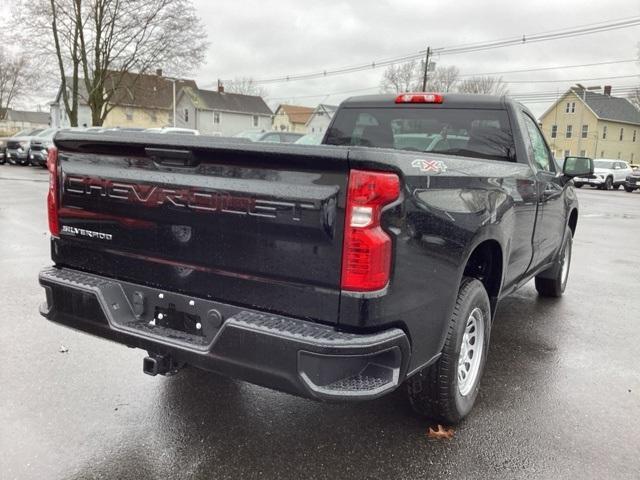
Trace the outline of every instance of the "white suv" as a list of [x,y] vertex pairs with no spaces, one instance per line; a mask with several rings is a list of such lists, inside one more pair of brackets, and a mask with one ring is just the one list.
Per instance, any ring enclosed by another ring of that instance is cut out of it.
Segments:
[[607,159],[594,159],[594,174],[587,178],[582,177],[573,179],[575,186],[579,188],[586,184],[606,190],[617,189],[621,186],[624,186],[626,177],[631,174],[632,170],[626,162],[621,160]]

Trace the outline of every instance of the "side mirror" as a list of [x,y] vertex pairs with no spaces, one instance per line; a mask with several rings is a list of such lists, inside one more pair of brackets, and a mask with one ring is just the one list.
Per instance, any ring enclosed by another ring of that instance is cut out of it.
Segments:
[[564,163],[563,170],[564,175],[569,178],[580,177],[586,177],[592,175],[594,170],[594,164],[593,159],[585,157],[565,157]]

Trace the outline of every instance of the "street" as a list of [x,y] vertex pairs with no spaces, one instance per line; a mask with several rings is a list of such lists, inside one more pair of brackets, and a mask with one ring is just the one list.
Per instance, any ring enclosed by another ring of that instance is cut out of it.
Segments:
[[532,282],[500,303],[492,331],[489,357],[477,405],[450,441],[427,438],[428,420],[414,416],[402,391],[369,403],[322,404],[188,368],[173,377],[150,377],[142,373],[142,358],[147,354],[46,322],[37,311],[45,295],[37,280],[39,269],[51,264],[45,203],[49,174],[41,168],[0,165],[0,328],[0,452],[1,479],[304,478],[417,478],[640,479],[640,370],[637,364],[640,329],[640,192],[600,191],[584,187],[578,191],[581,206],[567,291],[561,300],[539,299]]

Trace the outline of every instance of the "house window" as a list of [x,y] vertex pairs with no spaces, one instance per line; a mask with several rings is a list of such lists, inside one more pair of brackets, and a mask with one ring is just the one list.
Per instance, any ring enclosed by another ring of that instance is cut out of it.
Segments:
[[570,113],[570,102],[567,102],[566,105],[565,113]]
[[572,138],[572,125],[567,125],[566,130],[565,138]]
[[551,130],[551,138],[556,138],[557,136],[557,125],[552,125]]
[[601,150],[600,157],[603,158],[604,158],[604,150]]
[[585,157],[586,156],[586,152],[584,149],[580,151],[580,155],[581,157]]
[[603,131],[602,138],[603,140],[607,138],[607,126],[605,126],[607,125],[603,126]]
[[253,115],[253,127],[258,127],[259,125],[259,116],[257,115]]
[[571,104],[571,113],[575,113],[575,108],[576,104],[577,103],[573,102]]
[[575,107],[576,103],[574,102],[567,102],[566,105],[565,113],[575,113]]
[[636,142],[636,137],[637,131],[635,130],[633,131],[632,140],[634,142]]
[[188,123],[189,121],[189,111],[186,107],[184,110],[184,119],[185,123]]
[[217,125],[220,124],[220,112],[214,112],[213,115],[213,123]]
[[570,150],[564,150],[564,157],[570,156]]
[[582,125],[581,138],[587,138],[588,136],[588,125]]
[[623,141],[624,131],[624,129],[622,128],[620,129],[619,140],[622,141]]

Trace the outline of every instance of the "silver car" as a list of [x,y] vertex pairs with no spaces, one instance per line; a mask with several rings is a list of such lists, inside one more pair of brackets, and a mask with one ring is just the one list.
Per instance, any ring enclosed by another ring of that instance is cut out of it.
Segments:
[[6,140],[6,157],[10,164],[14,165],[19,164],[24,166],[29,164],[29,154],[31,139],[45,130],[43,129],[30,129],[21,131]]
[[626,177],[633,173],[631,168],[624,160],[610,159],[594,159],[594,173],[588,178],[575,178],[574,183],[577,188],[587,185],[601,189],[606,190],[618,189],[621,185],[624,186]]

